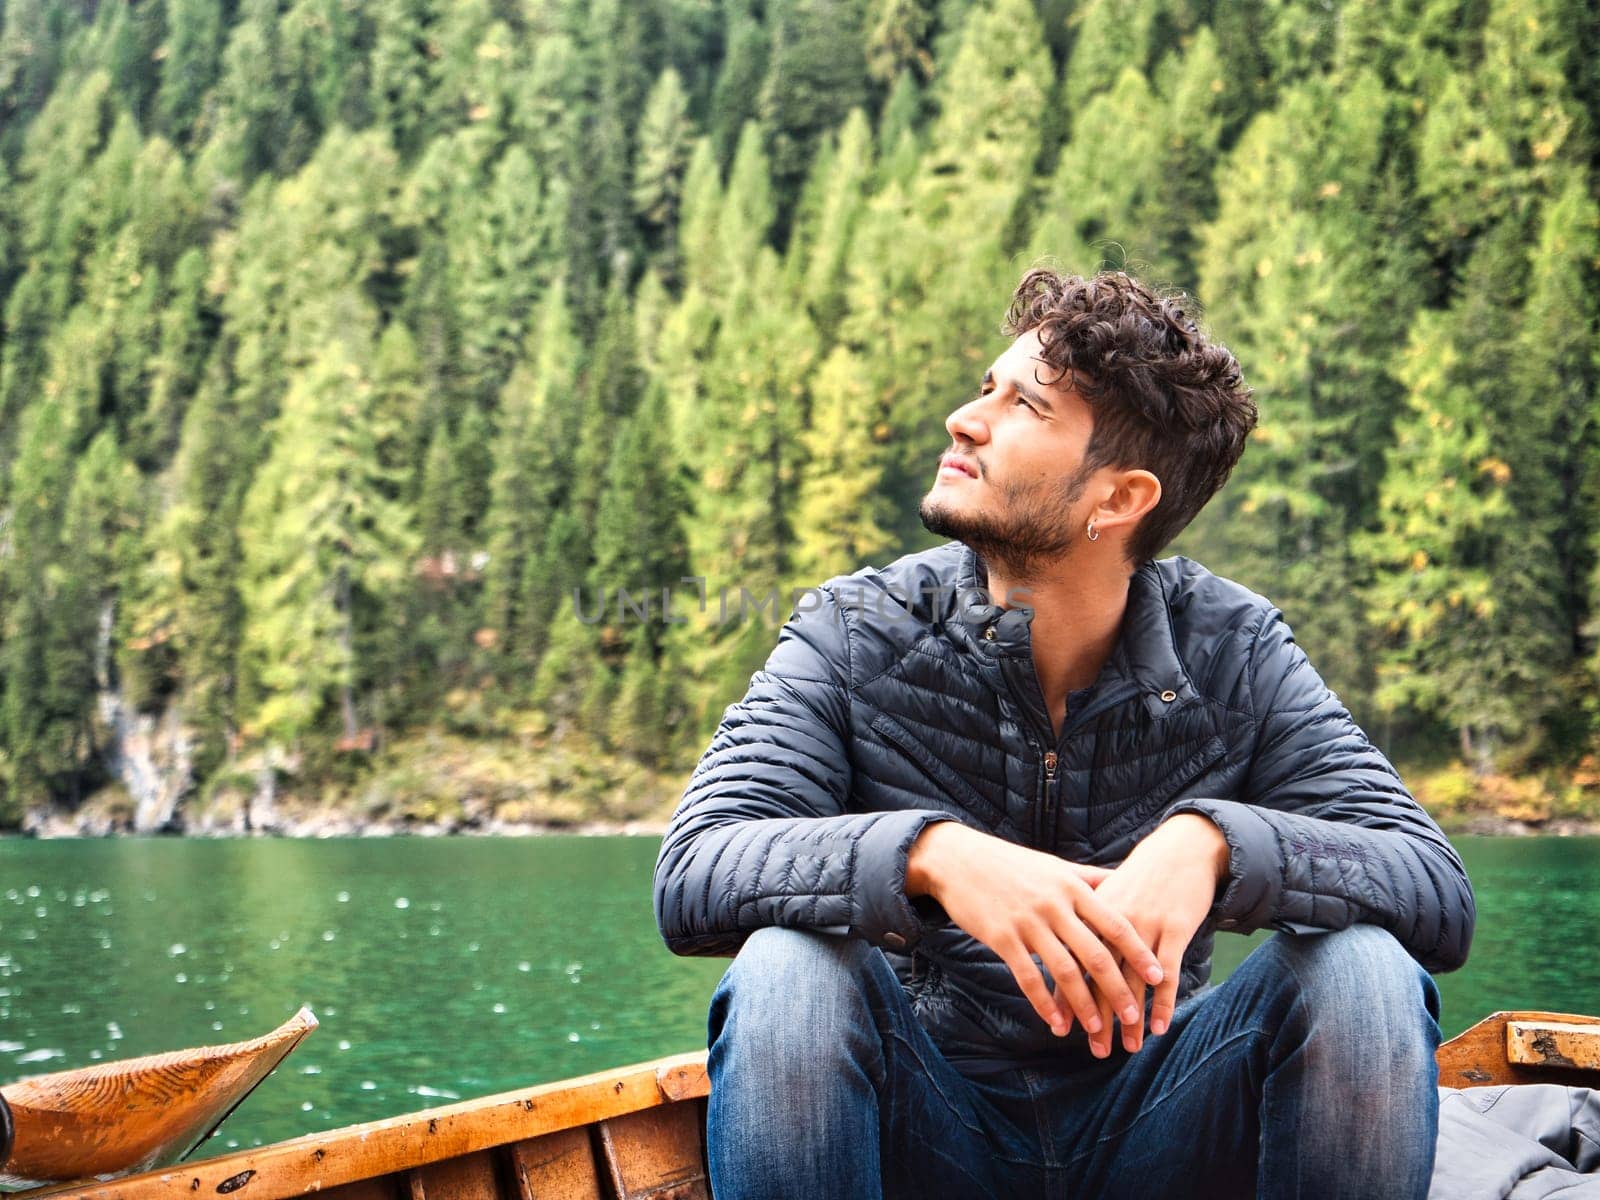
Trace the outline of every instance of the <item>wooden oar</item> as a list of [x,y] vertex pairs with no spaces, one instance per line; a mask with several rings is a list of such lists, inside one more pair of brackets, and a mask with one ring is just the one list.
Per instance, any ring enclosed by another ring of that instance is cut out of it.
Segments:
[[178,1161],[214,1131],[232,1110],[318,1023],[309,1008],[304,1008],[268,1035],[250,1041],[171,1052],[34,1077],[0,1088],[11,1129],[10,1148],[0,1168],[0,1186],[15,1188],[144,1170]]

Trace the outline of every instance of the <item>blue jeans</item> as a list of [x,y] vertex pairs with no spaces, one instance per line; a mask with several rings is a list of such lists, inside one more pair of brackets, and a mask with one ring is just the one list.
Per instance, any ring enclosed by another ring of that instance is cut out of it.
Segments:
[[1129,1056],[1114,1037],[1112,1056],[968,1075],[952,1066],[917,1019],[884,954],[861,940],[768,927],[750,937],[713,996],[710,1019],[708,1158],[714,1194],[721,1200],[1031,1197],[1277,1197],[1422,1198],[1427,1194],[1437,1135],[1438,993],[1433,982],[1386,931],[1360,924],[1343,932],[1269,938],[1225,982],[1180,1003],[1169,1031]]

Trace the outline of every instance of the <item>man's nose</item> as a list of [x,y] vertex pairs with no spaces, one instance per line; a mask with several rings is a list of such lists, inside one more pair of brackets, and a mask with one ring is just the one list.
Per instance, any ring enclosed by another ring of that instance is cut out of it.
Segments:
[[975,398],[958,407],[947,418],[945,425],[952,438],[958,441],[963,439],[980,444],[987,441],[987,427],[980,409],[981,398]]

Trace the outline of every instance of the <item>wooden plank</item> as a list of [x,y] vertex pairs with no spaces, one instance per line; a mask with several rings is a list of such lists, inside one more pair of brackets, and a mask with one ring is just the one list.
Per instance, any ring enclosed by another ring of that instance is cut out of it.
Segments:
[[493,1152],[485,1150],[467,1154],[413,1169],[407,1173],[413,1200],[502,1200],[496,1182]]
[[703,1158],[698,1104],[679,1103],[615,1118],[599,1123],[599,1137],[608,1174],[618,1200],[710,1200],[711,1195]]
[[[28,1193],[31,1200],[172,1200],[179,1193],[192,1199],[238,1191],[237,1200],[279,1200],[429,1164],[461,1155],[668,1104],[658,1081],[660,1073],[705,1060],[702,1051],[372,1122],[314,1134],[225,1156],[105,1182],[78,1183]],[[218,1188],[248,1173],[247,1182],[228,1189]]]
[[1537,1067],[1553,1067],[1600,1071],[1600,1022],[1581,1023],[1509,1020],[1506,1027],[1506,1049],[1508,1062]]
[[705,1058],[702,1056],[696,1059],[659,1068],[657,1074],[658,1087],[667,1100],[676,1101],[691,1099],[702,1099],[709,1096],[710,1085]]
[[1537,1067],[1510,1059],[1508,1055],[1509,1026],[1513,1024],[1600,1026],[1600,1018],[1572,1014],[1539,1012],[1496,1012],[1442,1045],[1437,1052],[1440,1085],[1457,1088],[1505,1084],[1548,1082],[1585,1086],[1600,1084],[1594,1071],[1548,1066]]
[[396,1176],[381,1176],[375,1178],[362,1180],[330,1189],[322,1194],[324,1200],[398,1200],[396,1189]]
[[517,1189],[516,1200],[602,1200],[601,1182],[588,1129],[578,1128],[520,1142],[509,1148],[509,1158]]

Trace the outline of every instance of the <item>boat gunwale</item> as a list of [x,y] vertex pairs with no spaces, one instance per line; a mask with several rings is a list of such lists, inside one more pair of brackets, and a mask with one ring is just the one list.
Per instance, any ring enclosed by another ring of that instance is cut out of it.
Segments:
[[215,1196],[245,1190],[248,1200],[277,1200],[353,1183],[673,1103],[709,1096],[705,1050],[700,1050],[357,1124],[305,1134],[295,1138],[105,1181],[79,1181],[16,1193],[33,1200],[169,1200],[177,1191]]

